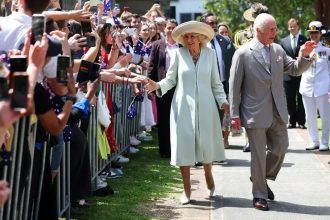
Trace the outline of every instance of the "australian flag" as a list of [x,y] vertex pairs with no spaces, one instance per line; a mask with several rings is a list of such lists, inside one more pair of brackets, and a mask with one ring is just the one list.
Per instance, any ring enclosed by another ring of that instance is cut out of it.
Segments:
[[104,13],[107,13],[110,9],[111,11],[111,0],[104,0]]
[[144,47],[144,46],[143,42],[139,39],[139,40],[136,46],[135,45],[134,53],[137,54],[141,55],[142,54],[142,50]]

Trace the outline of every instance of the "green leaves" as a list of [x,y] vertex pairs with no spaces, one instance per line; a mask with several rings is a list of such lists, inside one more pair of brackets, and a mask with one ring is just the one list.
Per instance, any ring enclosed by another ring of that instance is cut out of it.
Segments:
[[[283,0],[279,1],[267,0],[260,0],[259,2],[267,6],[272,14],[275,18],[279,29],[278,34],[279,38],[283,37],[288,34],[287,25],[287,21],[292,17],[299,19],[301,32],[304,33],[307,26],[309,22],[315,19],[314,1],[306,0]],[[246,22],[243,17],[244,11],[249,8],[256,1],[248,0],[205,0],[205,6],[206,10],[210,11],[216,14],[219,21],[228,23],[234,34],[239,30],[243,29],[247,26]]]

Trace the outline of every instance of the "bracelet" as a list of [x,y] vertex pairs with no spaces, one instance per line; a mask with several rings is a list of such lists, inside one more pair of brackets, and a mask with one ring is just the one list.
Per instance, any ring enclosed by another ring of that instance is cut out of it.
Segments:
[[66,96],[65,102],[66,101],[70,101],[74,104],[76,102],[77,98],[78,97],[72,96]]

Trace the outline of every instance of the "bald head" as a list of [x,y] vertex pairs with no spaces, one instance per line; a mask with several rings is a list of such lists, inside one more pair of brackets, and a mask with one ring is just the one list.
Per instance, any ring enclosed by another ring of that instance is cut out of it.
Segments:
[[254,29],[256,36],[259,41],[265,45],[267,45],[273,42],[275,38],[277,30],[276,22],[273,16],[269,14],[263,13],[259,15],[258,15],[255,20],[254,23]]

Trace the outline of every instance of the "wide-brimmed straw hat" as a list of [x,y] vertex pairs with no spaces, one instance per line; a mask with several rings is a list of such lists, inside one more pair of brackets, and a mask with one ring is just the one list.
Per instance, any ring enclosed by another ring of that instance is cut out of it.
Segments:
[[264,13],[269,13],[268,8],[268,7],[260,3],[254,3],[250,8],[244,11],[243,16],[245,20],[252,22],[254,22],[255,19],[259,14]]
[[243,14],[243,16],[245,20],[253,22],[255,19],[253,16],[253,14],[254,10],[252,8],[248,8],[250,9],[245,10]]
[[172,32],[172,36],[175,41],[181,44],[184,44],[183,39],[181,36],[187,33],[195,33],[200,34],[205,36],[206,38],[204,43],[206,43],[212,40],[215,34],[213,28],[208,25],[204,23],[196,21],[188,21],[177,26]]

